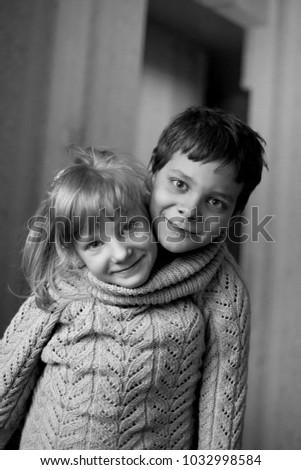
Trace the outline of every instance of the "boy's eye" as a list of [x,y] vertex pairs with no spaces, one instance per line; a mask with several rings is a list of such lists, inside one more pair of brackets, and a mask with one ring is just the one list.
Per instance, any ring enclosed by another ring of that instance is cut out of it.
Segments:
[[227,205],[222,201],[216,198],[212,198],[214,197],[208,199],[208,203],[212,206],[217,209],[226,209]]
[[133,231],[135,228],[135,223],[134,221],[130,221],[130,222],[125,224],[122,229],[122,233],[129,232]]
[[188,190],[188,184],[183,181],[179,179],[174,178],[172,179],[171,180],[172,183],[177,189],[185,191]]
[[138,220],[131,220],[123,226],[122,230],[122,234],[124,233],[131,232],[137,230],[140,226],[141,228],[142,222]]

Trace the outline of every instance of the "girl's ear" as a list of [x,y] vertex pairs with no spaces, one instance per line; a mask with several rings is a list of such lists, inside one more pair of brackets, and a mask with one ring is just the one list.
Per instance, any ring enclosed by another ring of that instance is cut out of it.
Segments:
[[76,251],[73,247],[69,249],[65,248],[64,248],[66,260],[69,267],[73,269],[79,269],[84,267],[86,265],[85,264]]
[[85,266],[85,263],[79,258],[78,257],[76,264],[75,263],[76,268],[81,269]]
[[71,256],[71,261],[74,268],[80,269],[84,267],[85,265],[85,264],[76,251],[74,251]]

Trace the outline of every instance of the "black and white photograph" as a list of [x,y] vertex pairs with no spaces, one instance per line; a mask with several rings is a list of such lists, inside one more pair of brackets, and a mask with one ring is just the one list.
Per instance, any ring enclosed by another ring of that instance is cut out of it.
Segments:
[[181,468],[205,466],[269,469],[279,464],[293,468],[301,449],[301,287],[300,208],[301,194],[301,87],[301,0],[0,0],[0,154],[0,261],[0,460],[19,458],[34,470],[44,465],[108,465],[112,468],[143,466]]

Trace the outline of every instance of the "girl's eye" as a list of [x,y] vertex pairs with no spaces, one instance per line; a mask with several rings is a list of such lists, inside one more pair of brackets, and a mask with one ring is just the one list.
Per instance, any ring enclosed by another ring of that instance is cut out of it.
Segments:
[[208,203],[212,206],[217,209],[226,209],[227,207],[227,205],[222,201],[216,198],[209,198],[208,201]]
[[182,191],[184,191],[188,190],[188,184],[183,181],[179,179],[171,179],[172,184],[178,189]]
[[92,251],[97,249],[98,248],[103,245],[103,242],[99,240],[98,240],[90,242],[86,245],[86,249],[91,250],[92,250]]

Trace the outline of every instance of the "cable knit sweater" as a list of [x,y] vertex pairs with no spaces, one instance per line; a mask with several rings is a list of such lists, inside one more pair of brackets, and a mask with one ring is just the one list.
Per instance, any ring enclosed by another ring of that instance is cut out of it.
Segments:
[[32,295],[23,305],[7,330],[1,343],[0,366],[0,445],[2,449],[21,421],[26,420],[23,428],[20,449],[188,449],[196,446],[200,449],[234,449],[240,446],[246,394],[249,323],[248,295],[235,267],[223,244],[212,244],[205,248],[174,259],[159,269],[155,269],[147,283],[135,289],[128,289],[99,282],[84,268],[81,278],[60,282],[61,297],[53,304],[49,313],[38,309]]

